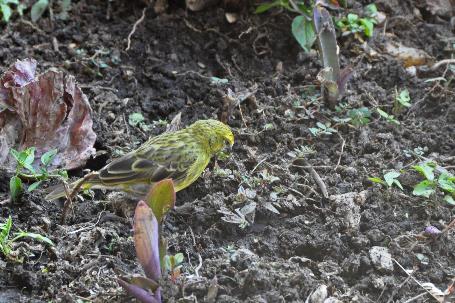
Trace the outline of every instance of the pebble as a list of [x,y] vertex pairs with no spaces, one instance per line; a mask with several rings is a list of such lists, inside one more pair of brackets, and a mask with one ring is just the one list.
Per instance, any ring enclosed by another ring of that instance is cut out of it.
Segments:
[[387,247],[373,246],[370,250],[369,252],[370,258],[373,264],[379,271],[386,272],[392,272],[394,268],[393,266],[392,259],[391,255]]
[[328,297],[328,293],[327,286],[325,285],[321,285],[311,294],[310,298],[310,302],[313,303],[324,303],[325,299]]

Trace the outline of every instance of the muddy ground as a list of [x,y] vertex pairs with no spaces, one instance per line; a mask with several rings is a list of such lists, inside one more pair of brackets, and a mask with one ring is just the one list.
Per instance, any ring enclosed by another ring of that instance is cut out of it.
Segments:
[[[422,283],[429,282],[444,291],[455,275],[455,233],[453,228],[436,239],[420,235],[426,226],[433,225],[442,230],[455,216],[454,208],[443,202],[441,194],[427,198],[412,196],[412,187],[423,178],[409,171],[410,166],[423,159],[404,151],[423,147],[425,156],[455,174],[455,135],[454,68],[444,65],[434,71],[419,67],[417,76],[410,75],[398,60],[384,52],[384,44],[393,40],[425,51],[436,61],[454,56],[454,30],[447,17],[434,15],[419,1],[376,1],[377,7],[387,15],[387,23],[376,29],[368,44],[376,53],[367,52],[361,42],[350,36],[339,39],[343,66],[352,65],[355,70],[340,111],[332,111],[320,102],[316,76],[321,66],[317,56],[304,54],[290,33],[292,15],[288,13],[251,14],[252,8],[245,8],[236,24],[226,23],[223,9],[215,7],[196,13],[185,11],[182,1],[171,1],[167,12],[158,16],[150,9],[132,37],[131,50],[125,51],[128,33],[145,8],[140,1],[81,1],[72,4],[69,19],[50,18],[47,14],[35,25],[17,18],[2,27],[0,50],[2,72],[17,59],[32,57],[38,61],[40,72],[55,66],[74,75],[88,96],[93,109],[98,156],[87,163],[86,169],[95,170],[105,165],[109,160],[137,147],[150,136],[164,132],[167,123],[181,111],[183,125],[205,118],[219,118],[223,113],[223,100],[227,92],[254,91],[253,97],[233,108],[227,117],[237,139],[231,157],[212,163],[197,183],[177,194],[177,207],[169,215],[164,228],[171,254],[182,252],[185,258],[180,279],[162,282],[165,302],[304,302],[318,288],[317,295],[326,285],[328,302],[404,302],[426,291],[401,269],[413,270],[412,276]],[[11,214],[15,231],[21,229],[44,234],[57,244],[53,248],[27,239],[16,244],[24,259],[20,264],[0,256],[0,302],[132,302],[116,282],[116,272],[141,273],[133,247],[131,217],[132,205],[118,194],[98,191],[95,196],[76,203],[65,225],[60,224],[62,205],[45,201],[43,189],[26,195],[19,204],[2,204],[0,214],[3,222]],[[373,108],[391,109],[396,89],[409,89],[413,105],[396,116],[401,125],[394,125],[379,117]],[[252,202],[258,203],[253,215],[247,217],[250,224],[243,229],[235,224],[223,221],[218,211],[223,207],[234,210]],[[377,186],[367,179],[392,169],[408,169],[400,178],[405,190]],[[354,127],[332,121],[346,116],[347,109],[364,107],[372,109],[371,121],[366,125]],[[308,130],[318,122],[330,122],[338,132],[315,138]],[[149,131],[127,124],[130,113],[141,113],[150,127]],[[326,199],[308,169],[311,164],[319,175],[331,197]],[[0,200],[8,199],[8,174],[2,174],[0,185]],[[299,161],[294,150],[302,146],[312,147],[316,152]],[[389,252],[395,261],[375,259],[374,251]],[[369,1],[348,1],[351,10],[358,11]],[[412,302],[434,302],[430,295],[423,295]],[[228,79],[227,83],[213,84],[210,77]],[[85,173],[81,169],[70,173],[73,178]],[[443,76],[447,81],[424,81]],[[270,204],[277,208],[279,214],[270,211]],[[313,295],[311,302],[324,302]],[[247,191],[246,195],[239,194],[240,187]]]

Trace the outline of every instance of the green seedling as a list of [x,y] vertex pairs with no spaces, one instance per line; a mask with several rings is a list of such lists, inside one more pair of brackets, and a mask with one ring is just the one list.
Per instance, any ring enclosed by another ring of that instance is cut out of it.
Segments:
[[8,23],[13,13],[13,9],[14,7],[20,16],[24,15],[23,14],[23,11],[26,7],[18,1],[20,0],[0,0],[0,11],[2,15],[2,20],[6,23]]
[[427,151],[428,153],[428,148],[427,146],[421,147],[419,146],[413,149],[412,150],[408,149],[403,150],[405,157],[410,158],[414,156],[419,159],[423,159],[422,158]]
[[20,230],[16,233],[12,239],[10,239],[10,235],[12,227],[12,219],[10,215],[5,223],[0,223],[0,250],[5,257],[13,259],[20,262],[21,261],[16,259],[11,256],[13,243],[17,241],[22,238],[30,238],[44,243],[53,247],[54,243],[50,239],[46,237],[36,233],[32,233]]
[[303,48],[305,52],[309,52],[316,40],[316,33],[314,27],[312,23],[312,9],[315,1],[311,1],[308,5],[308,1],[296,0],[275,0],[275,1],[264,3],[260,5],[256,8],[256,14],[263,13],[271,9],[276,7],[288,10],[289,11],[298,14],[298,16],[294,17],[291,27],[292,34],[301,47]]
[[66,179],[68,178],[67,173],[65,170],[48,171],[48,168],[57,154],[57,150],[56,149],[48,151],[41,156],[38,168],[34,168],[33,164],[35,160],[35,147],[30,147],[23,151],[19,152],[14,149],[9,150],[11,154],[17,162],[15,173],[10,180],[10,193],[12,201],[18,201],[23,191],[23,186],[22,179],[31,180],[36,180],[28,186],[27,191],[30,192],[38,188],[45,180],[49,180],[51,178],[61,178]]
[[142,130],[145,131],[149,131],[151,128],[151,126],[145,122],[145,120],[144,116],[140,113],[133,113],[128,116],[128,124],[133,127],[138,127]]
[[346,116],[342,117],[333,117],[332,120],[338,124],[348,124],[354,127],[358,127],[366,125],[370,122],[371,118],[371,111],[366,107],[357,108],[351,109],[348,104],[341,102],[335,106],[335,111],[341,114],[346,113]]
[[367,125],[370,121],[371,115],[371,111],[366,107],[362,107],[357,109],[352,109],[348,111],[348,116],[350,119],[350,124],[356,127]]
[[182,253],[178,253],[174,255],[166,255],[164,259],[165,266],[165,270],[170,273],[171,279],[174,283],[175,283],[181,274],[181,270],[182,264],[184,260],[184,256]]
[[374,29],[374,25],[377,24],[377,20],[375,18],[378,12],[375,4],[370,4],[365,7],[364,17],[360,17],[356,14],[350,13],[346,16],[340,19],[335,23],[337,27],[342,31],[342,35],[346,35],[353,34],[357,39],[362,40],[358,33],[362,33],[368,38],[372,37]]
[[316,152],[316,150],[310,146],[306,146],[302,145],[297,148],[287,154],[293,158],[305,158],[309,155],[317,153]]
[[392,113],[399,114],[403,109],[408,108],[411,106],[410,100],[411,102],[411,100],[408,89],[404,89],[399,92],[397,90],[395,93],[395,98]]
[[39,20],[47,9],[48,9],[49,5],[49,0],[38,0],[32,5],[31,10],[31,18],[32,22],[35,22]]
[[309,130],[313,136],[317,137],[321,135],[330,135],[336,132],[337,132],[337,130],[331,127],[331,123],[329,122],[325,123],[327,124],[320,123],[322,122],[317,122],[316,124],[317,128],[309,128]]
[[403,188],[401,184],[398,179],[400,175],[400,173],[396,171],[393,170],[384,174],[383,179],[376,177],[369,177],[368,179],[373,182],[376,183],[384,185],[390,188],[394,185],[403,190]]
[[422,196],[428,198],[439,188],[445,194],[444,199],[447,203],[451,205],[455,205],[454,197],[455,195],[455,177],[449,173],[444,171],[440,173],[436,181],[435,171],[437,166],[435,162],[427,162],[411,167],[416,171],[420,173],[425,179],[414,186],[413,194],[417,196]]
[[399,125],[400,125],[400,123],[393,115],[389,114],[386,112],[378,108],[376,110],[379,115],[384,118],[385,118],[387,122],[392,124]]
[[254,222],[254,217],[256,206],[256,202],[252,202],[240,208],[236,208],[234,212],[222,206],[218,212],[224,215],[221,219],[226,222],[236,224],[242,229],[246,228],[248,226]]

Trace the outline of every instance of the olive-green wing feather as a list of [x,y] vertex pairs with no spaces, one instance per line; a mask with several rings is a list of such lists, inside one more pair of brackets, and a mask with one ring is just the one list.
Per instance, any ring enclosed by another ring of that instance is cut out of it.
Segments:
[[[103,184],[113,186],[118,184],[137,183],[153,183],[168,178],[172,178],[175,183],[179,183],[186,178],[190,167],[197,161],[198,155],[198,146],[194,143],[185,143],[189,140],[172,140],[172,136],[167,136],[170,138],[161,138],[158,145],[155,140],[150,140],[139,149],[115,160],[99,171],[99,176]],[[187,139],[185,135],[183,138]],[[169,139],[164,141],[162,139]]]

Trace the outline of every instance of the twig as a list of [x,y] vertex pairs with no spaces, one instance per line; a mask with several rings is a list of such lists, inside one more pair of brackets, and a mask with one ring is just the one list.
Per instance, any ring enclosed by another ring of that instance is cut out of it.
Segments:
[[266,157],[258,163],[252,170],[250,173],[251,174],[253,174],[256,169],[264,162],[267,160],[267,157]]
[[[395,288],[391,295],[389,299],[386,303],[389,303],[393,301],[393,298],[398,291],[412,278],[409,276],[396,288]],[[378,298],[377,302],[379,302],[379,299],[381,298]],[[382,293],[381,294],[382,296]]]
[[445,59],[443,60],[442,60],[436,63],[431,66],[430,71],[434,71],[438,69],[441,66],[447,64],[447,65],[450,64],[455,64],[455,59]]
[[39,33],[43,35],[46,35],[46,32],[41,29],[35,25],[31,22],[26,20],[21,19],[20,22],[21,23],[29,26],[33,29],[35,30]]
[[407,275],[423,289],[435,299],[439,302],[437,298],[429,291],[424,287],[423,286],[419,281],[410,274],[408,272],[400,263],[393,258],[392,259]]
[[69,192],[67,187],[65,183],[64,186],[66,187],[64,187],[67,199],[65,202],[62,214],[61,220],[61,224],[64,224],[66,219],[67,213],[69,208],[72,204],[72,200],[76,194],[81,188],[87,180],[88,180],[92,177],[97,174],[97,172],[93,172],[86,175],[75,183],[75,185],[71,190],[71,192]]
[[67,199],[65,202],[61,218],[61,223],[62,225],[65,224],[67,213],[69,208],[72,204],[72,198],[69,192],[68,187],[66,181],[64,181],[63,184],[65,192]]
[[302,160],[309,171],[313,179],[319,187],[324,198],[328,198],[329,197],[326,185],[325,184],[322,179],[312,166],[308,164],[308,162],[304,159],[302,159]]
[[243,114],[240,103],[238,106],[239,107],[239,111],[241,116],[242,121],[244,124],[245,128],[249,128],[248,127],[244,118]]
[[68,236],[70,234],[75,234],[79,232],[94,228],[95,227],[97,226],[101,218],[101,216],[104,212],[103,210],[99,215],[97,221],[93,224],[86,226],[76,230],[68,232]]
[[455,227],[455,219],[453,219],[443,230],[441,234],[447,233],[451,228]]
[[416,296],[415,296],[404,302],[402,303],[409,303],[414,301],[419,298],[425,296],[423,295],[427,295],[427,292],[424,292],[420,294]]
[[[291,166],[299,168],[307,169],[312,167],[313,168],[333,168],[333,166],[323,165],[317,166],[305,165],[301,165],[291,164]],[[342,167],[344,167],[343,165]]]
[[132,36],[135,32],[137,28],[137,27],[145,18],[146,11],[148,7],[145,7],[142,12],[142,16],[134,23],[132,31],[129,34],[127,38],[127,46],[125,50],[126,51],[128,51],[130,49],[131,43],[131,38]]
[[339,166],[341,161],[341,158],[343,154],[345,145],[345,141],[343,137],[338,133],[339,136],[342,141],[341,149],[339,157],[336,165],[334,169],[334,171],[335,169],[336,171]]

